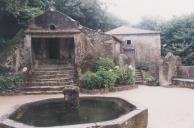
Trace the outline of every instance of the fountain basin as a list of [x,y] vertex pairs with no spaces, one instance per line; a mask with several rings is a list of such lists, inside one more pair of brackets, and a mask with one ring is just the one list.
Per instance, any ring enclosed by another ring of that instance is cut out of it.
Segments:
[[80,105],[79,109],[75,110],[67,110],[65,106],[64,98],[50,99],[33,102],[20,105],[16,107],[11,111],[5,115],[0,118],[0,124],[6,128],[35,128],[39,127],[60,128],[98,128],[96,127],[105,128],[147,128],[148,113],[147,109],[133,103],[129,103],[129,102],[119,98],[109,97],[80,97]]

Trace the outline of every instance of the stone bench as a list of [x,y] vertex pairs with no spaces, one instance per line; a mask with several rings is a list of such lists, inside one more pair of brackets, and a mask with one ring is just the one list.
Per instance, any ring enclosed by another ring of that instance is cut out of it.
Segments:
[[181,87],[190,88],[194,89],[194,79],[190,79],[180,78],[176,78],[172,79],[172,84],[175,86]]

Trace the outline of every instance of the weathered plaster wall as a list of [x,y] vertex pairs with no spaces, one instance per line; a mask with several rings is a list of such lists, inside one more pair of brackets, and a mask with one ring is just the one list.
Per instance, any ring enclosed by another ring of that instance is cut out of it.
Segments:
[[127,40],[131,40],[131,45],[134,46],[135,50],[136,64],[143,62],[150,64],[152,74],[158,70],[158,65],[160,61],[161,55],[161,47],[160,34],[135,34],[133,35],[114,35],[116,36],[120,39],[126,41],[123,44],[123,46],[127,44]]
[[177,73],[177,77],[179,78],[183,78],[194,79],[194,66],[179,66],[177,70],[178,70]]

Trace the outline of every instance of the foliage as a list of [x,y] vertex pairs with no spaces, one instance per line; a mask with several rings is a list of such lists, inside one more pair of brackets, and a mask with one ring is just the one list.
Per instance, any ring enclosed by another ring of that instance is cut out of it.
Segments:
[[125,85],[132,84],[134,81],[134,75],[133,71],[126,66],[122,68],[118,69],[114,69],[114,65],[113,60],[106,58],[99,58],[101,59],[97,60],[97,72],[93,73],[94,72],[87,72],[84,74],[83,87],[89,89],[94,89],[107,88],[111,88],[117,85],[122,84],[120,85]]
[[102,58],[98,59],[96,63],[96,67],[97,71],[102,70],[108,71],[112,69],[114,69],[115,65],[112,59],[106,58]]
[[101,78],[101,83],[100,88],[111,88],[115,86],[117,76],[116,75],[113,71],[97,71],[96,74],[98,76]]
[[101,78],[95,73],[90,72],[86,72],[84,75],[83,87],[89,89],[93,89],[100,88],[101,84],[102,86]]
[[16,88],[17,84],[17,81],[18,83],[21,79],[19,75],[3,75],[1,76],[0,74],[0,90],[3,91],[11,90],[15,88]]
[[155,86],[159,86],[159,81],[156,77],[152,76],[149,72],[143,72],[144,80],[147,81],[148,85]]
[[162,22],[163,24],[163,20],[159,17],[143,17],[140,22],[140,23],[135,26],[136,27],[143,28],[141,29],[155,30],[160,30],[160,26]]
[[115,72],[109,71],[97,71],[96,73],[88,72],[86,72],[84,76],[83,87],[89,89],[95,89],[106,88],[110,88],[115,86],[116,78],[117,78],[115,74],[113,73]]
[[129,69],[128,66],[125,66],[116,70],[115,71],[115,72],[117,76],[117,80],[116,81],[118,82],[115,82],[119,85],[127,85],[135,83],[134,82],[134,74],[133,70]]
[[144,71],[148,71],[149,69],[149,64],[142,62],[137,65],[137,69],[144,70]]
[[[59,10],[64,13],[68,15],[74,19],[78,21],[83,25],[90,28],[95,29],[100,29],[104,31],[109,30],[116,27],[127,22],[120,20],[114,16],[108,13],[104,7],[104,3],[100,2],[100,0],[0,0],[0,20],[2,18],[3,19],[3,15],[1,15],[1,14],[5,14],[10,16],[10,19],[5,19],[2,21],[6,21],[9,22],[11,18],[15,18],[17,23],[21,25],[26,25],[27,21],[31,18],[35,16],[39,15],[45,11],[50,6],[55,6],[57,10]],[[114,19],[114,21],[111,20]],[[1,27],[1,22],[0,25]]]
[[168,22],[163,24],[161,27],[162,33],[161,32],[162,46],[163,46],[162,48],[163,54],[166,54],[167,52],[171,52],[181,57],[184,64],[191,65],[192,65],[192,61],[194,58],[193,53],[194,55],[194,36],[193,38],[194,32],[194,14],[190,15],[181,17],[177,17],[172,20]]

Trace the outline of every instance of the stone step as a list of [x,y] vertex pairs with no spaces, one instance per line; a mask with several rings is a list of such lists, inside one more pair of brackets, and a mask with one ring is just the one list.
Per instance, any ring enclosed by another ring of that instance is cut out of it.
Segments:
[[73,79],[73,76],[65,75],[61,74],[63,75],[45,75],[30,77],[32,78],[28,80],[35,79],[56,79],[54,78],[59,79],[64,79],[62,78],[67,79]]
[[135,84],[143,84],[143,81],[135,81]]
[[23,94],[28,95],[39,95],[52,94],[62,94],[62,90],[60,91],[27,91],[23,92]]
[[55,67],[51,68],[34,68],[33,71],[55,71],[68,70],[74,70],[74,68],[72,67]]
[[138,78],[142,78],[142,76],[135,76],[136,78],[140,77]]
[[38,78],[36,78],[29,79],[29,82],[70,82],[74,80],[71,78],[57,78],[43,79],[44,78],[40,79],[42,78],[36,79]]
[[141,77],[136,77],[136,79],[144,79]]
[[69,67],[67,66],[73,67],[75,65],[69,64],[40,64],[42,65],[38,65],[38,67]]
[[43,71],[34,71],[30,74],[33,75],[64,75],[62,74],[67,75],[73,75],[76,74],[72,71],[68,72],[70,71],[51,71],[47,72]]
[[26,87],[22,89],[25,91],[62,91],[64,87],[65,86],[29,86],[31,87]]
[[73,81],[72,81],[70,82],[27,82],[26,85],[29,86],[60,86],[63,85],[61,86],[70,85],[74,83]]

